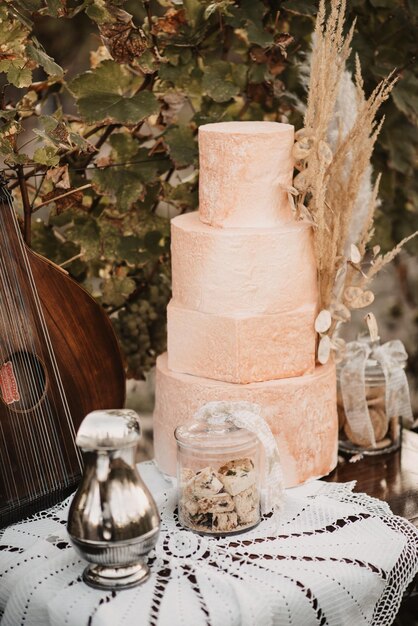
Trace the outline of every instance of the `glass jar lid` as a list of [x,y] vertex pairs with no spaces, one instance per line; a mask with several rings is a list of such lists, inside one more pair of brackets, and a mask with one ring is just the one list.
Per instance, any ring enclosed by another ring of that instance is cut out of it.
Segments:
[[226,421],[219,423],[215,420],[208,419],[192,421],[176,428],[175,433],[175,437],[178,445],[192,449],[218,451],[223,453],[228,452],[236,452],[242,449],[256,445],[258,441],[257,435],[247,429],[238,427],[233,423]]

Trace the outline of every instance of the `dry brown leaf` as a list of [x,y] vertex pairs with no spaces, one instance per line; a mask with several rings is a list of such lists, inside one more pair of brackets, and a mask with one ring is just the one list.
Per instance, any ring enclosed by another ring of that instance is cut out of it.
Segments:
[[108,7],[108,12],[113,16],[113,21],[104,23],[99,25],[100,34],[104,44],[108,49],[114,60],[120,63],[130,63],[143,54],[148,47],[148,42],[145,33],[139,28],[135,26],[132,20],[132,15],[121,9],[116,7]]
[[76,206],[82,209],[83,191],[74,191],[74,193],[67,195],[62,198],[58,197],[62,195],[63,191],[59,189],[55,189],[50,192],[46,194],[42,195],[43,202],[50,201],[55,203],[56,209],[56,213],[59,215],[70,208]]
[[162,33],[175,35],[181,26],[186,23],[186,15],[184,9],[178,9],[170,8],[163,16],[158,18],[152,27],[152,31],[151,31],[154,35]]
[[65,165],[57,167],[48,170],[46,174],[46,178],[50,180],[54,183],[57,188],[62,189],[68,190],[70,187],[70,182],[69,178],[68,165]]

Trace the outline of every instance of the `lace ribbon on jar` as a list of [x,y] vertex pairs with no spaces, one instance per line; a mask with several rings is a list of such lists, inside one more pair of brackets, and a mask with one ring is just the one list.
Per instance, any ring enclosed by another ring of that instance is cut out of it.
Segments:
[[261,505],[262,513],[265,514],[280,508],[284,491],[282,470],[276,441],[269,426],[261,414],[261,409],[259,405],[247,402],[234,402],[219,401],[206,403],[194,415],[195,419],[214,424],[232,423],[237,427],[246,429],[256,435],[264,449],[264,476],[263,487],[261,491]]
[[366,342],[356,341],[347,344],[344,362],[340,375],[341,390],[346,418],[353,433],[368,441],[370,446],[374,447],[376,443],[374,431],[366,399],[365,374],[367,359],[376,360],[382,369],[385,381],[385,406],[388,419],[402,416],[406,423],[411,422],[413,418],[408,383],[404,368],[408,356],[401,340],[393,340],[382,345],[372,346]]

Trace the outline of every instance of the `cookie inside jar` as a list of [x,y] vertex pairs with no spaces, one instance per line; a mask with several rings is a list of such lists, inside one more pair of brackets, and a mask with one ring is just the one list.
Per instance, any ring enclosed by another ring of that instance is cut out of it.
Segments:
[[199,422],[180,427],[175,432],[178,449],[178,510],[180,523],[185,527],[195,532],[216,535],[240,533],[257,525],[260,519],[260,444],[255,434],[245,429],[229,424],[207,424]]

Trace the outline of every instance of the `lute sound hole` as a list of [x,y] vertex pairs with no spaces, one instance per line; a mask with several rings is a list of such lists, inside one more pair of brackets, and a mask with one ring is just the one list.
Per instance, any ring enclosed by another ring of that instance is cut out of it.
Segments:
[[9,356],[2,366],[0,371],[1,391],[2,400],[7,406],[9,410],[20,412],[26,412],[35,409],[39,404],[46,392],[47,380],[44,366],[40,360],[35,354],[25,351],[18,351]]

